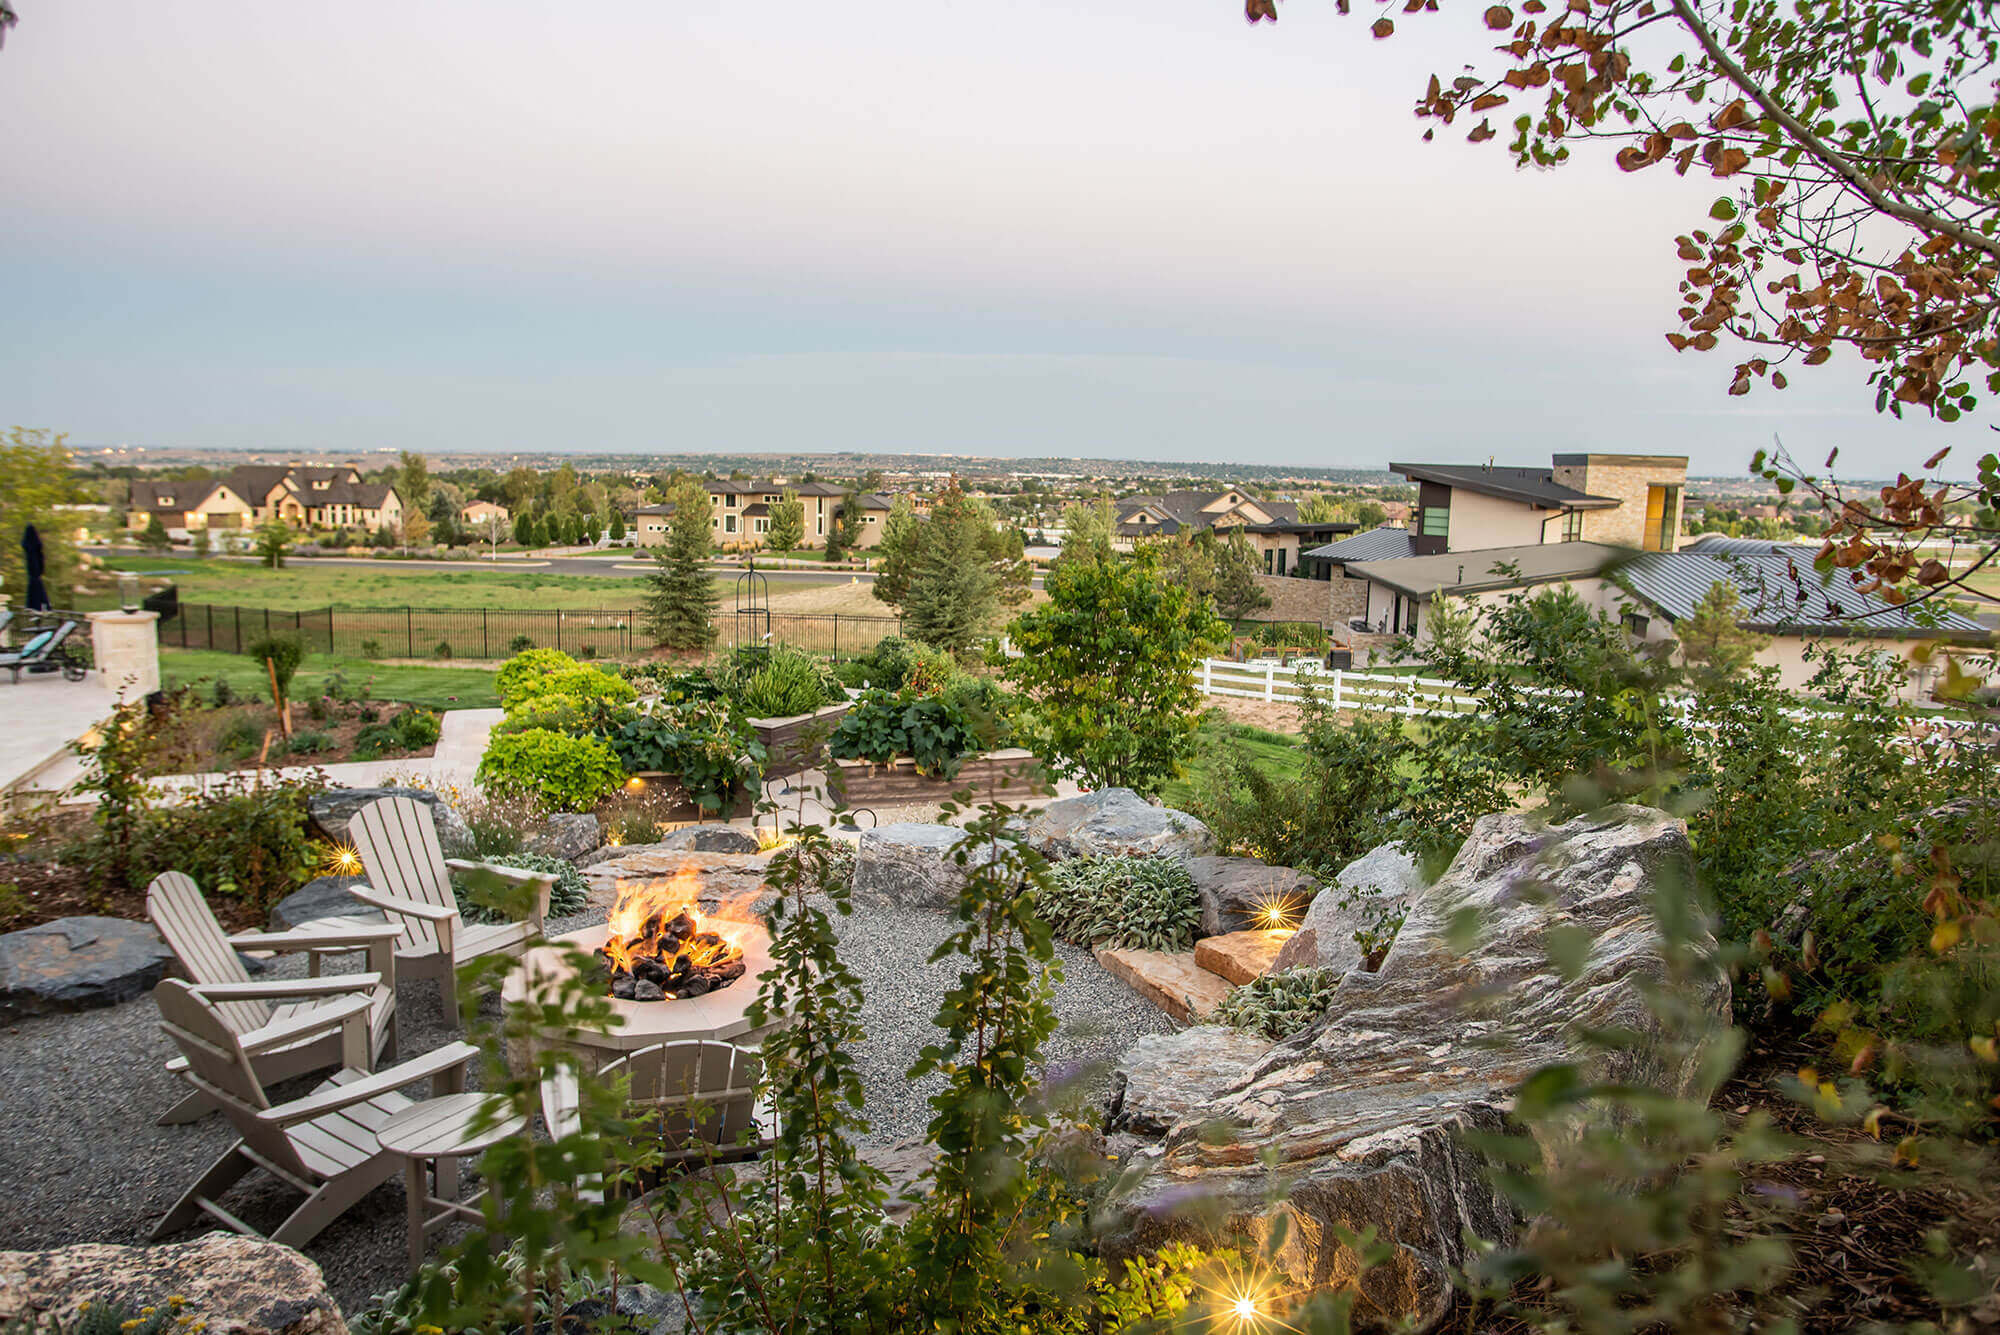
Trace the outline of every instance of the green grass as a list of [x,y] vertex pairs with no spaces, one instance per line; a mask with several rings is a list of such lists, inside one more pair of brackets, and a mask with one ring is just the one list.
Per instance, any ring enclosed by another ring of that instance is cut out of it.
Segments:
[[[1292,777],[1300,771],[1302,764],[1297,737],[1227,720],[1211,713],[1203,720],[1197,742],[1197,763],[1223,756],[1231,750],[1240,750],[1258,772],[1275,779]],[[1171,782],[1162,789],[1161,797],[1166,806],[1186,810],[1193,799],[1192,774]]]
[[[328,672],[339,671],[351,693],[367,686],[371,698],[422,705],[433,709],[496,708],[499,703],[493,684],[495,674],[491,670],[466,667],[431,667],[384,665],[361,659],[341,659],[322,654],[307,655],[290,688],[295,701],[319,694]],[[206,650],[184,650],[167,647],[161,653],[162,678],[168,687],[206,679],[224,678],[236,694],[255,699],[269,699],[269,678],[262,664],[242,655]]]
[[[647,582],[636,572],[630,578],[562,574],[558,565],[525,570],[449,569],[385,561],[376,566],[324,565],[296,561],[279,571],[244,562],[218,559],[163,558],[141,554],[118,554],[107,558],[110,567],[165,575],[178,585],[182,601],[292,611],[336,606],[519,609],[637,609]],[[91,611],[115,603],[115,591],[81,599]],[[718,576],[714,582],[727,601],[734,587],[734,576]],[[810,586],[799,581],[786,585],[787,592]],[[147,580],[148,589],[161,581]]]

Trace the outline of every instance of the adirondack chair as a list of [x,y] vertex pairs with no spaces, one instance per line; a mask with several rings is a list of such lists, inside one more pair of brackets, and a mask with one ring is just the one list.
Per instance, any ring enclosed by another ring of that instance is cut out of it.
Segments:
[[[662,1148],[661,1169],[751,1158],[768,1148],[776,1133],[770,1107],[757,1103],[755,1087],[761,1059],[754,1050],[712,1040],[683,1040],[642,1048],[605,1065],[595,1078],[607,1082],[629,1075],[628,1115],[644,1118]],[[551,1136],[559,1138],[581,1129],[579,1081],[573,1068],[563,1067],[540,1084],[543,1119]],[[739,1143],[743,1132],[754,1127],[760,1132],[753,1142]],[[691,1110],[699,1104],[699,1122]]]
[[[297,1018],[346,995],[359,994],[369,998],[370,1056],[395,1058],[394,945],[399,932],[393,925],[333,920],[291,932],[226,935],[191,877],[173,870],[156,877],[147,889],[147,914],[190,981],[198,985],[230,985],[234,999],[219,1002],[218,1011],[239,1035]],[[242,949],[314,952],[350,953],[358,947],[367,950],[368,972],[294,981],[253,981],[237,952]],[[254,1060],[260,1080],[270,1084],[342,1063],[340,1035],[332,1032],[260,1053]],[[214,1099],[198,1088],[160,1117],[160,1125],[191,1122],[216,1109]],[[168,1071],[185,1077],[189,1067],[184,1058],[170,1060]]]
[[[349,831],[370,883],[349,888],[355,899],[381,910],[402,929],[395,956],[398,979],[429,978],[438,983],[449,1025],[459,1023],[454,980],[458,966],[498,951],[520,956],[528,940],[541,932],[554,882],[552,875],[444,857],[430,808],[408,797],[390,796],[364,807],[350,822]],[[484,870],[519,883],[540,883],[531,917],[520,922],[486,925],[467,924],[461,918],[450,882],[450,871]]]
[[[239,1033],[220,1013],[239,985],[196,986],[169,978],[155,990],[164,1029],[189,1061],[189,1079],[214,1099],[241,1137],[198,1178],[152,1232],[154,1241],[191,1226],[205,1214],[240,1234],[265,1237],[217,1202],[239,1180],[259,1167],[306,1196],[267,1239],[300,1248],[376,1186],[405,1172],[403,1157],[381,1148],[374,1130],[416,1103],[396,1090],[428,1077],[433,1096],[463,1091],[467,1064],[479,1055],[474,1045],[459,1041],[382,1071],[369,1071],[369,998],[354,994],[248,1033]],[[305,1096],[273,1106],[254,1063],[262,1052],[331,1033],[340,1036],[344,1067]]]

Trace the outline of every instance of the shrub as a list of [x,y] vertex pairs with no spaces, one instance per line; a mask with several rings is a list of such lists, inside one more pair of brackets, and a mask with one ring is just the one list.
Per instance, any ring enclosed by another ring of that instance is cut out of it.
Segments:
[[944,698],[899,696],[873,688],[862,695],[840,721],[828,741],[832,755],[841,759],[862,759],[881,764],[903,755],[911,756],[919,773],[947,778],[955,776],[966,755],[976,750],[979,740],[962,715]]
[[1231,991],[1214,1012],[1218,1020],[1238,1028],[1253,1030],[1275,1040],[1282,1040],[1307,1028],[1327,1012],[1344,971],[1328,967],[1304,967],[1263,975]]
[[961,675],[946,685],[943,700],[964,719],[967,727],[976,735],[980,749],[991,750],[1015,745],[1014,716],[1019,704],[1018,699],[993,678]]
[[409,708],[396,717],[392,724],[405,750],[419,750],[435,745],[441,735],[441,719],[435,712],[418,708]]
[[378,660],[386,656],[382,644],[377,640],[371,638],[362,640],[360,650],[363,657],[372,660]]
[[777,718],[808,714],[835,699],[846,698],[823,659],[800,650],[784,648],[772,652],[763,662],[738,677],[737,693],[745,711],[755,718]]
[[585,660],[595,660],[600,652],[595,644],[584,644],[578,651],[578,658]]
[[700,809],[708,814],[724,811],[733,797],[755,778],[766,754],[747,726],[718,701],[665,706],[629,719],[606,739],[625,772],[655,772],[673,775]]
[[558,650],[529,648],[515,654],[496,671],[494,686],[503,707],[511,708],[518,700],[537,693],[533,683],[547,674],[569,671],[579,666],[570,656]]
[[277,696],[273,703],[282,707],[289,694],[290,683],[305,655],[304,645],[296,638],[275,636],[252,643],[248,655],[260,664],[269,663],[271,673],[275,675]]
[[458,809],[471,834],[474,859],[489,859],[522,851],[526,844],[528,829],[544,815],[539,803],[532,797],[517,796],[501,797],[485,793],[479,793],[460,804]]
[[214,745],[217,756],[231,760],[241,760],[259,752],[266,730],[248,715],[238,715],[230,720],[217,735]]
[[574,663],[568,670],[550,672],[517,685],[509,707],[516,707],[529,700],[563,696],[585,702],[599,702],[609,705],[628,704],[636,699],[636,691],[628,682],[608,672]]
[[[588,906],[587,886],[576,866],[564,859],[527,851],[511,851],[481,857],[480,861],[521,870],[556,873],[557,878],[551,892],[548,911],[550,917],[568,917],[582,912]],[[504,921],[506,915],[459,892],[456,896],[463,916],[469,921],[485,923]],[[453,888],[458,889],[455,876]]]
[[451,660],[454,656],[453,650],[448,640],[439,640],[432,650],[432,658],[440,660]]
[[318,864],[317,848],[307,834],[306,800],[323,786],[317,781],[252,781],[220,784],[153,811],[145,832],[145,866],[153,872],[170,868],[187,872],[207,894],[242,898],[259,910],[265,910],[313,876]]
[[624,784],[624,771],[610,746],[595,737],[574,737],[543,729],[536,729],[493,737],[476,773],[481,784],[499,796],[536,796],[554,810],[587,811]]
[[899,693],[914,681],[920,694],[941,690],[959,671],[950,655],[942,650],[894,635],[883,637],[866,655],[853,661],[860,666],[860,680],[846,683],[857,686],[874,686]]
[[402,735],[393,723],[370,723],[361,729],[356,735],[351,755],[352,759],[358,761],[371,761],[386,753],[399,751],[405,749]]
[[233,689],[227,679],[219,677],[212,682],[210,696],[212,705],[216,708],[224,708],[233,703],[235,698]]
[[1069,858],[1050,867],[1045,887],[1035,892],[1036,908],[1059,937],[1078,945],[1173,951],[1190,949],[1200,926],[1200,898],[1184,861],[1170,857]]
[[296,732],[283,746],[287,754],[296,755],[305,755],[328,751],[332,745],[332,737],[323,730],[308,729]]
[[511,638],[508,644],[508,652],[510,656],[517,656],[533,649],[535,645],[531,637],[525,634],[517,634]]
[[493,727],[493,734],[516,733],[538,728],[575,735],[613,731],[636,712],[631,706],[613,706],[603,702],[582,700],[572,696],[550,695],[527,698]]
[[315,722],[322,723],[327,720],[329,712],[327,700],[325,696],[311,698],[307,703],[307,712],[310,719]]

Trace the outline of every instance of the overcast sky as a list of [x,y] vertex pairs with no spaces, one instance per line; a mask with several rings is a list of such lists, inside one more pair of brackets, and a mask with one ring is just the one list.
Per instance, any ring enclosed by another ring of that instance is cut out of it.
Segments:
[[0,52],[1,422],[66,429],[76,442],[301,449],[898,450],[1372,466],[1394,459],[1531,463],[1568,449],[1688,453],[1697,473],[1737,474],[1776,435],[1814,462],[1838,444],[1844,471],[1891,472],[1954,440],[1963,456],[1987,448],[1983,431],[1879,419],[1855,359],[1797,373],[1790,391],[1726,398],[1732,353],[1673,354],[1674,234],[1698,223],[1716,183],[1621,175],[1600,159],[1548,173],[1516,173],[1497,145],[1423,144],[1410,108],[1424,81],[1486,48],[1476,14],[1412,17],[1384,44],[1325,0],[1289,0],[1279,25],[1246,26],[1239,0],[673,0],[435,0],[314,5],[266,0],[17,0],[20,22]]

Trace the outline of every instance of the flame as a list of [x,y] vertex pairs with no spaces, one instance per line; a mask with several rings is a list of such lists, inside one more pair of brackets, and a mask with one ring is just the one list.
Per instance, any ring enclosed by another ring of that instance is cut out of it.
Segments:
[[[638,959],[651,958],[671,967],[678,957],[686,956],[691,966],[702,967],[722,963],[743,953],[728,920],[703,915],[697,902],[702,878],[695,866],[685,865],[663,883],[621,884],[617,899],[607,919],[608,933],[603,949],[611,963],[629,973]],[[669,948],[664,926],[683,914],[695,925],[686,939]],[[703,943],[693,939],[697,933],[710,933],[720,938],[720,943]]]

